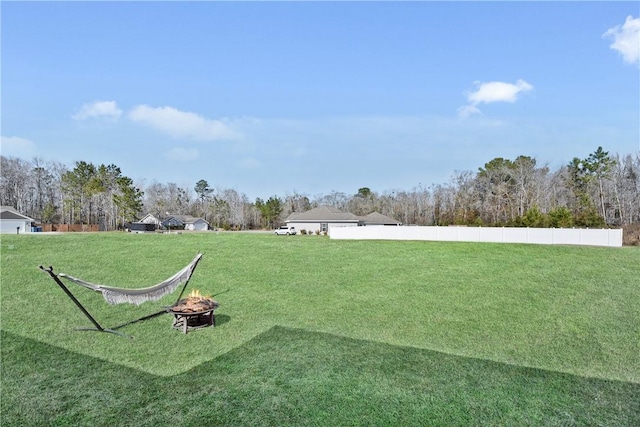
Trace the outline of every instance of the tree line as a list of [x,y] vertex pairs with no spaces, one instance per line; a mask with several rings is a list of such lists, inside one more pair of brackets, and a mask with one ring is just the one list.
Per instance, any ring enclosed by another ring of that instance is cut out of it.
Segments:
[[115,165],[96,165],[79,160],[72,167],[38,158],[29,161],[14,157],[0,156],[0,204],[13,207],[22,213],[44,223],[81,224],[98,224],[101,230],[118,230],[149,212],[160,219],[172,215],[189,215],[206,219],[212,227],[231,229],[272,228],[282,223],[291,212],[302,212],[322,204],[358,215],[364,215],[376,211],[406,224],[425,225],[527,226],[532,227],[617,227],[640,223],[640,154],[611,155],[600,146],[585,158],[577,158],[553,171],[546,165],[540,165],[533,157],[519,156],[515,159],[493,158],[475,171],[455,171],[449,182],[426,187],[419,185],[410,190],[395,190],[378,193],[364,186],[352,194],[334,191],[316,196],[294,193],[250,201],[246,195],[234,189],[211,186],[202,178],[190,189],[172,183],[152,183],[143,188],[138,186]]

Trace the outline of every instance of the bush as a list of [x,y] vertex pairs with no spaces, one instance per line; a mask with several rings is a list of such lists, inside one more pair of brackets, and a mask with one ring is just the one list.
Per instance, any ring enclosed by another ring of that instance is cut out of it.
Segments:
[[301,235],[306,235],[307,233],[306,229],[301,229],[300,232]]
[[546,228],[550,225],[550,215],[543,214],[537,206],[534,206],[526,212],[524,216],[519,216],[512,220],[507,223],[508,226],[519,227]]
[[575,226],[585,228],[605,228],[606,224],[603,217],[599,214],[595,208],[591,207],[576,215],[574,220]]
[[574,226],[574,221],[572,212],[568,208],[564,207],[560,207],[549,211],[548,215],[550,222],[550,226],[554,228],[570,228]]

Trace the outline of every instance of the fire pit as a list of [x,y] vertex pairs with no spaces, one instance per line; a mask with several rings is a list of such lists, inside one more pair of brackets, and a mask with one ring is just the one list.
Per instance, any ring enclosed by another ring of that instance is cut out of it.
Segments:
[[175,304],[167,309],[174,315],[173,328],[182,329],[185,334],[190,330],[210,326],[215,326],[215,309],[219,306],[218,302],[207,296],[202,296],[198,290],[193,290],[187,298],[180,300]]

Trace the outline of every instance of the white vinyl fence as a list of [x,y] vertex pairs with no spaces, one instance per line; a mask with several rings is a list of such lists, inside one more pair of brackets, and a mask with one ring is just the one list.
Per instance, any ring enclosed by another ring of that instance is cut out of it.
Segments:
[[505,227],[462,227],[454,226],[450,227],[426,226],[378,226],[346,227],[334,226],[329,228],[329,235],[331,239],[372,240],[418,240],[441,241],[482,242],[517,243],[579,245],[618,247],[622,247],[622,229],[601,229],[527,228]]

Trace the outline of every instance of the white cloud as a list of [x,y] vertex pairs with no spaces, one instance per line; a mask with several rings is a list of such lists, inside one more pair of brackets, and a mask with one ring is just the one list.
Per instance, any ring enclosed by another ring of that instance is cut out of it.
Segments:
[[533,86],[523,80],[518,80],[516,84],[512,84],[503,82],[492,82],[484,83],[476,82],[477,90],[468,94],[468,101],[473,105],[477,105],[483,103],[504,102],[508,102],[512,103],[516,101],[519,93],[529,91],[533,89]]
[[116,120],[121,116],[122,112],[117,106],[116,101],[96,101],[96,102],[84,104],[77,113],[72,116],[73,119],[78,120],[84,120],[92,118],[104,118]]
[[171,107],[160,107],[156,108],[145,105],[139,105],[130,111],[128,116],[133,121],[147,126],[176,138],[182,138],[206,141],[237,138],[237,134],[226,124],[223,121],[208,119],[194,113],[181,111]]
[[640,65],[640,18],[633,18],[632,16],[628,16],[625,21],[625,23],[611,28],[602,35],[605,38],[613,39],[613,43],[610,46],[610,48],[619,52],[622,56],[624,61],[628,63]]
[[36,144],[27,139],[18,137],[10,137],[0,136],[0,153],[4,156],[10,156],[22,158],[29,158],[35,156],[37,152]]
[[189,149],[180,147],[176,147],[167,152],[165,156],[168,160],[182,162],[190,162],[195,160],[199,158],[199,151],[196,149]]
[[514,103],[518,98],[521,93],[533,90],[533,86],[520,78],[515,84],[503,82],[475,82],[476,90],[468,93],[467,98],[469,104],[458,109],[458,117],[465,118],[475,114],[479,114],[482,112],[476,107],[480,104],[487,104],[497,102],[503,102]]
[[458,109],[458,116],[461,118],[466,118],[471,116],[472,115],[477,114],[481,114],[481,112],[476,106],[472,105],[465,105],[467,106],[463,106]]

